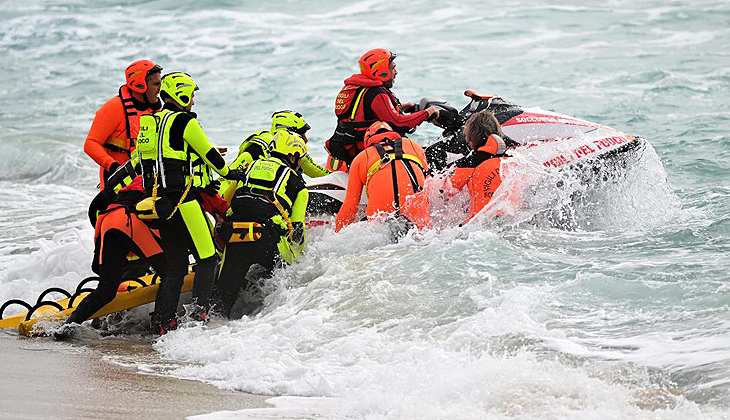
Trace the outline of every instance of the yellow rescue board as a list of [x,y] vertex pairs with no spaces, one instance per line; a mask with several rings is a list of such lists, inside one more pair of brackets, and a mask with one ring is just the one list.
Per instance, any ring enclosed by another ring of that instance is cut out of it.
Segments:
[[[5,328],[10,328],[17,329],[20,323],[26,320],[28,311],[24,311],[13,315],[6,318],[0,319],[0,329]],[[120,286],[120,290],[124,290],[149,286],[153,281],[154,276],[151,275],[140,277],[137,281],[125,281]],[[58,313],[58,309],[49,305],[38,308],[34,313],[34,318],[51,314]],[[65,298],[65,299],[54,301],[63,308],[69,308],[71,298]],[[75,299],[74,303],[76,307],[88,294],[88,292],[77,295]],[[67,313],[69,314],[73,311]]]
[[[154,276],[150,275],[139,279],[148,286],[142,287],[138,282],[129,282],[128,285],[136,287],[131,290],[118,293],[114,300],[92,315],[90,319],[96,318],[149,303],[154,301],[160,283],[149,284]],[[10,328],[17,327],[19,333],[25,336],[32,336],[38,332],[34,326],[39,321],[65,319],[75,310],[78,305],[89,293],[85,293],[76,298],[76,306],[60,311],[53,307],[45,306],[37,309],[30,320],[25,320],[27,312],[1,320],[0,328]],[[192,290],[194,273],[189,273],[185,278],[181,289],[182,293]],[[67,306],[69,299],[57,301],[61,306]],[[5,325],[10,323],[11,318],[14,325]]]

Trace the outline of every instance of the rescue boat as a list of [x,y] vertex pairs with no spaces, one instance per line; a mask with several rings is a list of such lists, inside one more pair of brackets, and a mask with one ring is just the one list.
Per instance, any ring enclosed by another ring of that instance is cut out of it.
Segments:
[[[423,98],[417,108],[422,109],[433,106],[440,108],[440,115],[435,124],[443,128],[443,134],[425,149],[431,171],[438,172],[446,170],[459,158],[468,154],[470,149],[463,133],[464,124],[470,115],[483,110],[490,110],[502,126],[508,150],[530,149],[530,154],[540,162],[539,166],[548,170],[574,171],[584,183],[589,184],[599,172],[602,177],[611,176],[622,176],[626,168],[641,156],[647,140],[607,126],[581,119],[534,107],[523,107],[507,101],[499,97],[479,95],[468,89],[464,94],[471,100],[460,112],[445,101],[433,98]],[[346,172],[339,171],[327,176],[310,180],[308,186],[310,197],[308,212],[310,224],[322,224],[337,213],[345,197],[348,176]],[[364,192],[359,203],[363,206],[368,202]]]

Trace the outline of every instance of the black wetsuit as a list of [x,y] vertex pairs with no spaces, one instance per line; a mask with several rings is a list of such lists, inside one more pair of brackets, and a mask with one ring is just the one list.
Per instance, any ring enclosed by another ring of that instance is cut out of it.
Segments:
[[[263,303],[263,296],[260,282],[270,277],[273,270],[280,262],[279,253],[277,245],[282,234],[276,229],[264,227],[261,232],[261,238],[254,242],[227,243],[224,260],[214,291],[215,307],[216,311],[227,317],[238,317],[250,314],[258,309]],[[244,294],[241,309],[238,313],[232,315],[231,311],[242,291]],[[251,276],[246,276],[253,264],[259,264],[264,270],[258,273],[251,273]],[[255,220],[255,214],[249,214],[246,220]]]

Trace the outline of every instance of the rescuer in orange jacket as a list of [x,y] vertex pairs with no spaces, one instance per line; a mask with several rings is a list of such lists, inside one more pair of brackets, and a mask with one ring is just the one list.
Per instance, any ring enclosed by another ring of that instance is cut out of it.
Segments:
[[121,165],[127,162],[130,158],[130,153],[134,149],[139,128],[139,119],[141,115],[153,113],[161,108],[161,102],[158,96],[161,88],[161,73],[162,67],[149,60],[139,60],[129,65],[125,71],[126,83],[120,87],[118,94],[110,99],[97,111],[84,145],[84,150],[100,167],[100,188],[103,189],[106,179]]
[[345,80],[345,85],[337,96],[335,103],[335,111],[338,121],[334,134],[326,143],[326,148],[330,154],[327,170],[345,169],[341,162],[345,162],[348,167],[357,154],[364,149],[364,134],[367,128],[376,121],[383,121],[389,123],[393,130],[403,136],[422,122],[439,116],[438,108],[432,107],[408,114],[404,112],[414,108],[415,104],[411,102],[402,104],[391,91],[397,74],[395,62],[396,54],[384,49],[374,49],[365,53],[359,60],[361,74],[355,74]]
[[351,165],[346,196],[335,221],[335,230],[338,231],[355,220],[363,186],[368,198],[366,214],[368,219],[386,219],[390,217],[405,218],[407,224],[414,224],[419,228],[430,226],[430,208],[427,196],[419,193],[423,188],[428,167],[424,151],[417,143],[394,132],[388,124],[383,122],[375,122],[365,133],[366,148],[356,156]]
[[500,166],[502,159],[506,157],[506,145],[503,139],[503,134],[499,123],[493,114],[488,109],[474,114],[466,121],[464,128],[464,134],[472,150],[470,154],[458,160],[455,165],[454,173],[449,179],[451,186],[461,191],[466,185],[469,189],[471,202],[470,207],[469,220],[473,217],[489,203],[502,180],[500,173]]

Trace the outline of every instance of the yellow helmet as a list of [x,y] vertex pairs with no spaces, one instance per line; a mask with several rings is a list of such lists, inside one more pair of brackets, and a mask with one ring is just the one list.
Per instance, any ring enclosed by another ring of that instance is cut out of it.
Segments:
[[272,114],[272,121],[271,132],[281,128],[285,128],[300,135],[305,135],[307,131],[311,128],[309,125],[304,119],[300,113],[289,110],[285,110],[281,111],[278,111]]
[[196,83],[189,74],[181,72],[175,72],[164,75],[162,78],[162,82],[161,95],[163,100],[167,97],[171,98],[176,102],[183,107],[187,107],[192,101],[192,94],[199,89]]
[[299,159],[306,155],[308,151],[306,144],[298,134],[285,130],[279,130],[275,133],[271,143],[271,149],[272,153],[277,153],[284,156],[295,156]]

